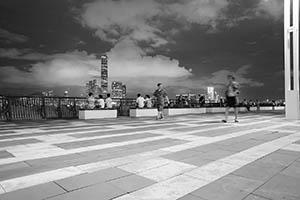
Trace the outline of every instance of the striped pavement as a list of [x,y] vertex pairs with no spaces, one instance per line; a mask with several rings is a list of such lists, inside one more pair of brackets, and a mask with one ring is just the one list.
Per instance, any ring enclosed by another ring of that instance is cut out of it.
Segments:
[[139,119],[127,118],[82,121],[78,120],[31,121],[25,122],[0,122],[0,200],[40,200],[44,199],[57,200],[77,200],[81,199],[96,200],[176,200],[266,200],[277,199],[300,200],[300,123],[296,121],[288,121],[279,113],[246,113],[241,115],[239,123],[230,122],[225,124],[220,122],[224,115],[218,114],[190,115],[171,117],[161,121],[157,121],[151,118],[143,118]]

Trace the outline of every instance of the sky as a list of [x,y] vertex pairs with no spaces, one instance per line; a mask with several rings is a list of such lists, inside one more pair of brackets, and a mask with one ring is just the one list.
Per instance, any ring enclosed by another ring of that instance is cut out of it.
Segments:
[[277,0],[37,0],[0,0],[0,94],[9,95],[27,95],[39,91],[54,90],[56,95],[63,95],[63,91],[68,90],[71,96],[78,96],[84,93],[84,86],[87,81],[99,77],[100,73],[100,55],[107,54],[109,58],[109,81],[121,81],[127,85],[129,97],[137,93],[150,94],[154,91],[158,82],[162,82],[171,97],[180,93],[205,93],[208,86],[213,86],[220,95],[224,94],[227,74],[234,75],[241,86],[241,98],[254,99],[279,99],[284,97],[283,32],[283,0]]

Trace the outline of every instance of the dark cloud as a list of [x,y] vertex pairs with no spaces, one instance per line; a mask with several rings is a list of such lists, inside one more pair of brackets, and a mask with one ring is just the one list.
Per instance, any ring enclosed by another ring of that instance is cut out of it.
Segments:
[[[281,0],[217,0],[213,1],[201,0],[120,0],[116,1],[100,0],[79,1],[73,0],[51,0],[34,1],[5,0],[0,2],[0,25],[5,28],[1,38],[13,38],[10,43],[3,43],[0,52],[1,64],[6,76],[10,77],[14,82],[2,82],[2,86],[6,84],[7,88],[13,84],[17,84],[18,80],[29,85],[31,80],[43,87],[50,83],[45,74],[51,75],[53,80],[57,79],[58,87],[75,84],[73,80],[77,78],[80,85],[91,76],[77,77],[75,71],[82,73],[91,69],[99,67],[95,55],[106,53],[110,54],[110,78],[122,80],[128,84],[132,94],[139,90],[150,91],[155,81],[165,81],[173,92],[200,91],[209,84],[215,85],[222,92],[226,74],[231,73],[236,74],[243,85],[244,95],[249,97],[261,95],[259,97],[273,96],[282,97],[283,76],[277,75],[283,67],[283,27],[282,16],[283,12]],[[67,74],[74,75],[73,79],[69,77],[66,85],[59,74],[53,73],[62,70]],[[139,88],[134,87],[142,81],[146,87]],[[121,76],[116,72],[125,71]]]

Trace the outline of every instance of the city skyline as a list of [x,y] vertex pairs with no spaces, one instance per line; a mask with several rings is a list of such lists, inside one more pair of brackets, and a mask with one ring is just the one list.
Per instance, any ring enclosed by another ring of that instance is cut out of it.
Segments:
[[156,87],[156,82],[163,82],[171,96],[180,93],[204,93],[207,86],[213,86],[219,94],[223,94],[227,74],[234,74],[241,85],[241,98],[262,99],[273,99],[283,98],[284,94],[283,75],[283,2],[279,0],[216,0],[170,0],[162,2],[155,0],[118,0],[114,1],[96,0],[81,2],[70,0],[59,1],[55,0],[30,1],[5,0],[0,2],[0,41],[1,45],[0,52],[1,65],[0,84],[0,94],[28,94],[38,91],[54,90],[57,94],[67,90],[75,96],[83,93],[85,83],[100,75],[97,67],[101,66],[101,61],[97,55],[107,54],[109,58],[109,82],[116,80],[126,83],[128,96],[132,96],[137,93],[151,93]]

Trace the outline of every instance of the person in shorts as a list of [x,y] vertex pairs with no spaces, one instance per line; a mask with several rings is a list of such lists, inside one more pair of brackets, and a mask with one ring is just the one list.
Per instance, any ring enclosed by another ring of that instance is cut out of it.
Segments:
[[153,96],[156,97],[157,103],[157,107],[158,111],[157,120],[160,120],[164,119],[164,115],[163,112],[164,106],[166,102],[169,103],[169,99],[168,98],[167,93],[163,88],[163,87],[162,83],[158,83],[157,86],[157,88],[154,93]]
[[227,89],[225,93],[226,98],[226,102],[225,119],[221,122],[227,123],[228,118],[229,108],[234,108],[235,116],[234,122],[238,122],[238,111],[237,107],[238,103],[238,95],[240,91],[239,90],[239,84],[235,81],[235,77],[231,75],[228,75],[227,78],[229,82],[227,86]]

